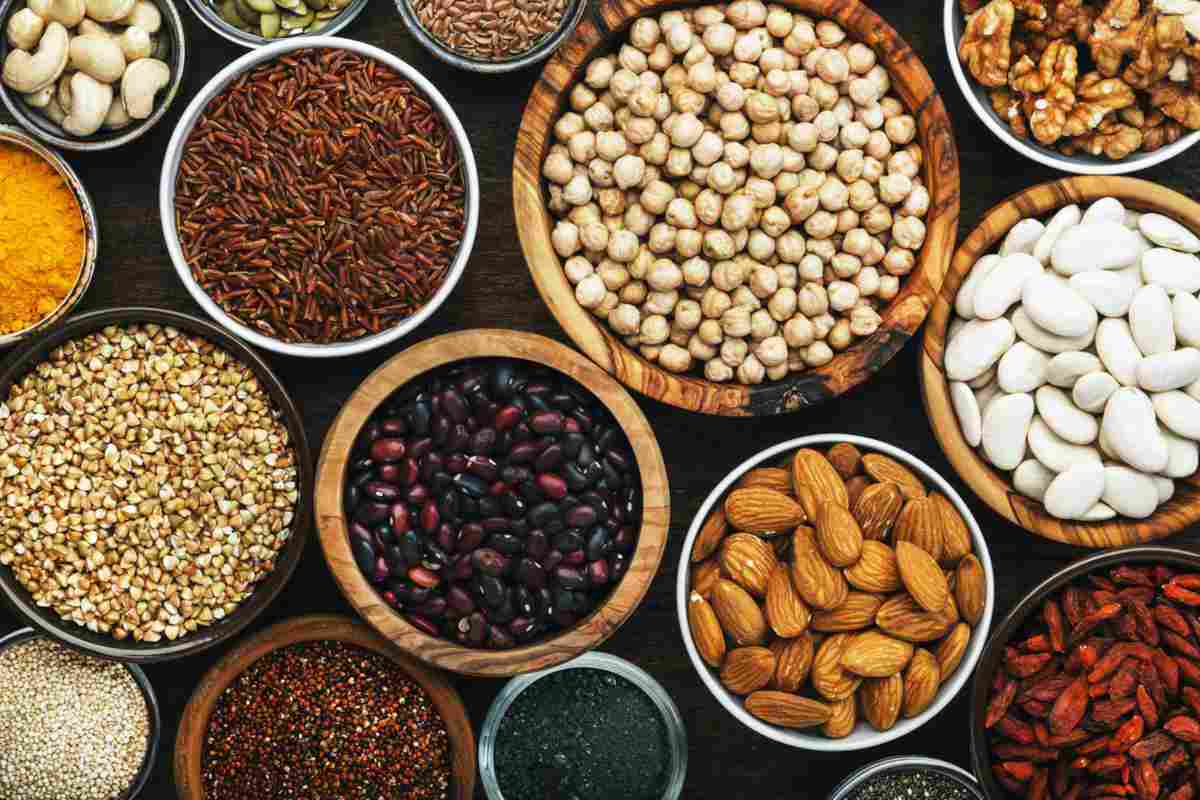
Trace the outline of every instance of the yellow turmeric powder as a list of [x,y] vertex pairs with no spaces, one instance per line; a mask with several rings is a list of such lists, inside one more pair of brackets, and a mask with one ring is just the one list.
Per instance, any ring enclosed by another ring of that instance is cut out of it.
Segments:
[[81,272],[86,245],[83,218],[74,193],[55,169],[36,153],[10,143],[0,143],[0,334],[17,332],[32,326],[53,313],[73,289]]

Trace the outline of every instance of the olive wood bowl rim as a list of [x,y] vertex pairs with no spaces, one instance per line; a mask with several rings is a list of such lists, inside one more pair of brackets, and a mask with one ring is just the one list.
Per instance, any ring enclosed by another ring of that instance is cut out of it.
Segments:
[[971,767],[985,796],[991,800],[1009,800],[1012,796],[999,786],[992,773],[990,751],[982,722],[990,696],[991,679],[1003,656],[1005,646],[1047,596],[1080,577],[1117,564],[1152,562],[1200,569],[1200,555],[1182,549],[1150,545],[1121,548],[1091,553],[1055,571],[1027,592],[991,633],[974,671],[970,693],[970,733]]
[[154,324],[168,326],[209,341],[247,365],[272,400],[281,422],[286,426],[295,457],[299,491],[289,538],[279,552],[274,569],[257,584],[251,594],[226,618],[176,640],[151,643],[118,640],[107,634],[94,633],[59,617],[53,610],[39,608],[7,567],[0,567],[0,595],[22,620],[64,644],[94,655],[125,662],[152,663],[168,661],[193,655],[216,646],[240,633],[272,603],[292,576],[300,560],[313,522],[310,499],[314,492],[312,459],[301,413],[274,371],[253,349],[213,323],[183,313],[155,308],[137,306],[90,311],[70,318],[23,348],[0,370],[0,403],[7,399],[10,388],[59,345],[111,325]]
[[829,364],[755,386],[710,382],[694,371],[678,375],[646,361],[578,303],[550,241],[552,222],[543,199],[541,164],[551,142],[552,118],[565,107],[567,96],[593,56],[608,51],[635,19],[670,9],[702,5],[678,0],[601,0],[547,63],[531,93],[518,133],[513,165],[513,203],[522,253],[542,300],[577,347],[626,386],[661,402],[700,413],[743,416],[787,413],[830,400],[868,381],[914,336],[934,303],[953,251],[959,216],[959,161],[951,121],[930,74],[915,52],[884,19],[859,0],[783,0],[788,9],[836,20],[856,39],[872,47],[892,79],[892,89],[918,121],[918,139],[925,156],[921,172],[932,199],[924,221],[928,233],[913,270],[905,277],[900,293],[881,312],[883,323],[878,331],[837,355]]
[[192,693],[180,719],[172,761],[177,795],[180,800],[204,800],[205,796],[201,774],[204,743],[211,715],[224,691],[254,663],[271,652],[300,643],[314,641],[340,641],[384,656],[403,670],[427,694],[446,726],[450,741],[452,781],[449,796],[455,800],[471,800],[476,782],[475,735],[460,695],[441,673],[428,668],[399,650],[362,622],[337,614],[313,614],[295,617],[278,622],[241,641],[206,672]]
[[[900,738],[920,728],[944,710],[966,685],[985,646],[995,606],[996,579],[986,538],[970,508],[949,481],[923,460],[905,450],[877,439],[841,433],[823,433],[803,436],[786,440],[757,453],[733,468],[708,494],[692,519],[682,546],[676,578],[675,593],[677,623],[692,667],[710,693],[728,713],[744,726],[769,739],[798,749],[826,752],[847,752],[875,747]],[[984,570],[986,589],[985,605],[979,623],[972,627],[967,649],[951,678],[940,685],[932,703],[916,717],[900,719],[887,731],[874,730],[860,717],[854,730],[846,737],[834,739],[802,729],[796,730],[770,724],[755,717],[745,710],[740,698],[728,691],[718,678],[718,674],[702,658],[694,643],[688,618],[688,599],[691,588],[691,555],[694,543],[711,510],[725,498],[736,482],[755,467],[774,464],[781,456],[790,455],[800,448],[838,444],[849,443],[868,453],[880,453],[895,459],[914,471],[927,487],[941,492],[955,507],[971,533],[972,551]]]
[[1059,520],[1048,515],[1040,503],[1022,495],[964,439],[949,396],[949,384],[941,368],[947,330],[958,288],[979,257],[994,250],[1014,224],[1025,218],[1044,218],[1068,204],[1085,204],[1111,195],[1133,210],[1156,211],[1180,220],[1191,229],[1200,230],[1200,205],[1184,195],[1141,179],[1113,176],[1074,176],[1037,184],[1004,199],[990,209],[959,246],[928,321],[923,338],[919,366],[922,399],[934,436],[959,477],[992,509],[1007,520],[1040,537],[1079,546],[1097,548],[1139,544],[1171,536],[1200,520],[1200,472],[1175,481],[1175,495],[1149,518],[1138,520],[1123,517],[1097,522]]
[[[647,418],[626,390],[604,371],[567,346],[536,334],[502,329],[475,329],[449,333],[426,340],[395,355],[369,375],[346,401],[327,433],[317,464],[316,517],[321,550],[340,590],[366,622],[407,653],[435,667],[472,676],[505,677],[558,665],[605,642],[638,609],[659,569],[666,548],[670,516],[670,488],[661,450]],[[642,485],[642,518],[637,545],[626,573],[603,602],[570,629],[531,644],[507,650],[472,648],[419,631],[387,604],[359,570],[351,553],[343,506],[344,475],[354,441],[371,415],[392,393],[435,368],[458,361],[483,357],[500,357],[537,363],[551,368],[578,382],[610,412],[628,439],[635,456]]]
[[[133,800],[141,794],[153,772],[163,731],[160,706],[156,694],[150,681],[141,667],[132,663],[122,663],[137,685],[146,704],[149,727],[147,735],[146,751],[141,765],[130,786],[113,800]],[[31,627],[24,627],[0,637],[0,653],[12,647],[25,642],[41,639],[53,642],[62,646],[63,643]]]

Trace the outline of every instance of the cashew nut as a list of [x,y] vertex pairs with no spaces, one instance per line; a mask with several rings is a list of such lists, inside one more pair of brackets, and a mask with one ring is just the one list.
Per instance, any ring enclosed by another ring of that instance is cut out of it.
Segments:
[[66,70],[57,82],[57,89],[55,95],[55,99],[64,112],[69,112],[72,106],[70,86],[71,79],[76,72],[72,70]]
[[53,85],[44,88],[34,93],[24,95],[23,99],[26,104],[31,107],[40,109],[44,109],[50,102],[54,98],[55,92]]
[[150,116],[154,107],[154,98],[157,92],[169,84],[171,77],[170,67],[164,62],[156,59],[143,58],[131,63],[126,70],[121,83],[121,97],[129,116],[135,119],[144,119]]
[[3,71],[3,82],[12,89],[24,94],[33,93],[53,83],[67,66],[69,37],[66,27],[57,22],[50,22],[38,43],[37,51],[33,53],[18,49],[11,50],[5,61]]
[[99,22],[114,22],[123,18],[131,13],[135,4],[136,0],[86,0],[86,10],[87,16]]
[[28,5],[29,9],[48,22],[52,21],[59,22],[69,29],[78,25],[84,17],[86,9],[84,0],[29,0]]
[[73,75],[70,85],[72,106],[61,127],[67,132],[77,136],[88,136],[98,131],[105,119],[113,102],[113,90],[111,85],[101,83],[83,71]]
[[54,123],[61,126],[66,116],[66,112],[61,106],[56,98],[52,97],[48,104],[43,110],[48,119]]
[[69,49],[71,66],[103,83],[113,83],[122,77],[126,68],[126,60],[120,44],[112,38],[98,35],[83,35],[71,39]]
[[123,103],[114,100],[111,104],[110,108],[103,122],[103,128],[109,130],[118,130],[126,127],[131,124],[132,119],[125,110]]
[[154,49],[154,43],[149,33],[145,30],[137,26],[129,26],[120,36],[117,40],[127,62],[150,57]]
[[138,27],[150,34],[154,34],[160,29],[162,21],[161,12],[157,5],[149,0],[136,0],[131,11],[119,20],[119,24]]
[[107,26],[90,19],[86,18],[80,22],[75,32],[76,35],[97,35],[111,38],[115,36],[114,32]]
[[44,31],[45,25],[45,20],[29,8],[23,8],[11,17],[7,26],[7,37],[10,44],[14,47],[24,50],[32,50],[38,43]]

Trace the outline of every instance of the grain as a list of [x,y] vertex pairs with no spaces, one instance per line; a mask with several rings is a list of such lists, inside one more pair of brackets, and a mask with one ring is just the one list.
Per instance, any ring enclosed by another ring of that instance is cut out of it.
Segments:
[[529,51],[558,29],[567,10],[567,0],[413,0],[412,5],[420,24],[439,42],[458,54],[483,61],[496,62],[513,58]]

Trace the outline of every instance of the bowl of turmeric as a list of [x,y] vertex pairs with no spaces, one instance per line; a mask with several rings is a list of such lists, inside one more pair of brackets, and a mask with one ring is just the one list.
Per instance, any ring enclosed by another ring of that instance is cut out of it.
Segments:
[[98,250],[98,227],[94,207],[78,176],[61,157],[15,127],[0,125],[0,350],[43,331],[74,310],[93,280]]

